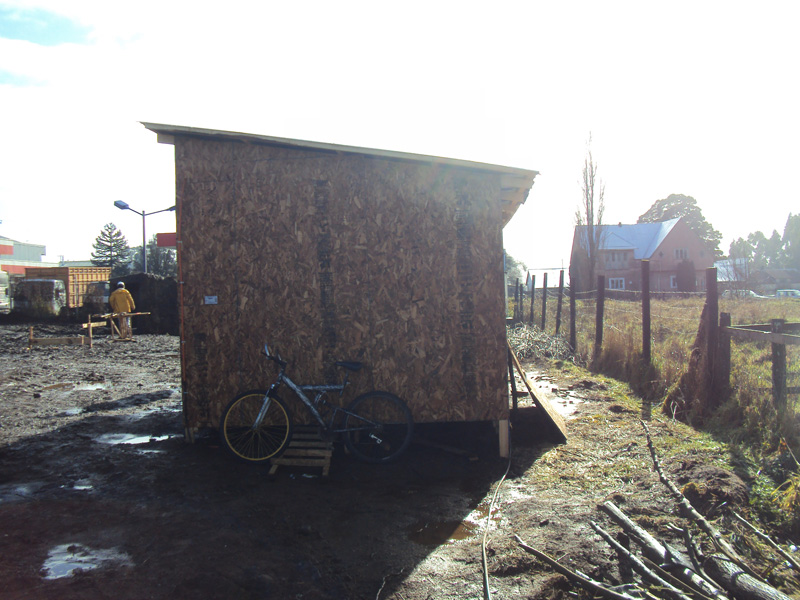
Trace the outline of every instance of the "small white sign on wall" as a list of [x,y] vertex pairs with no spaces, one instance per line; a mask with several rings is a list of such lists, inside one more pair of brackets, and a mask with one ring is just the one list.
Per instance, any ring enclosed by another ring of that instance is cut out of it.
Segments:
[[215,295],[211,296],[204,296],[204,304],[209,305],[214,305],[218,304],[218,297]]

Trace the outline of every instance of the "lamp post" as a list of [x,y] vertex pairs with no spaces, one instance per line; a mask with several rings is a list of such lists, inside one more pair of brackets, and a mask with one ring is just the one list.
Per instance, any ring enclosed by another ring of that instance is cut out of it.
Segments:
[[146,245],[146,239],[145,222],[146,216],[168,211],[175,211],[176,207],[174,205],[168,208],[147,213],[143,209],[141,212],[132,208],[125,202],[121,200],[114,201],[114,206],[122,210],[129,210],[141,216],[142,218],[142,236],[143,240],[142,249],[142,260],[143,272],[147,274]]

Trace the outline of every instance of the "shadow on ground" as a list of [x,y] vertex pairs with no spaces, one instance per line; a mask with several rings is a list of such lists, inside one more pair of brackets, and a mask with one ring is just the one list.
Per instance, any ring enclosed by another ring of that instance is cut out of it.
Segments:
[[[508,463],[497,456],[496,437],[488,424],[418,428],[418,435],[432,443],[415,443],[399,461],[387,466],[364,465],[336,450],[329,479],[323,481],[315,471],[281,467],[273,481],[267,476],[268,468],[239,464],[222,452],[214,432],[199,437],[194,445],[184,443],[179,403],[152,408],[146,398],[131,396],[85,411],[82,419],[49,433],[30,437],[0,449],[0,527],[5,533],[0,571],[6,598],[282,598],[375,598],[379,590],[384,598],[431,553],[478,535],[488,498]],[[514,438],[533,445],[546,441],[527,419],[516,424]],[[117,414],[116,409],[138,404],[141,410],[132,414]]]

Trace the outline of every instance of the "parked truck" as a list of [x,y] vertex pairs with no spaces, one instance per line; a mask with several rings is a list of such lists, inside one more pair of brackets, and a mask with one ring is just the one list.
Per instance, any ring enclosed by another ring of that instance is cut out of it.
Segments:
[[63,282],[66,293],[64,308],[68,311],[76,314],[84,305],[88,293],[92,299],[92,283],[107,282],[111,274],[111,267],[80,266],[78,267],[26,267],[25,279],[56,279]]
[[4,271],[0,271],[0,313],[4,313],[10,311],[10,300],[11,300],[9,292],[9,277],[8,273]]
[[13,294],[12,312],[35,318],[39,318],[59,316],[65,310],[67,294],[65,285],[60,279],[30,278],[26,277],[15,284]]

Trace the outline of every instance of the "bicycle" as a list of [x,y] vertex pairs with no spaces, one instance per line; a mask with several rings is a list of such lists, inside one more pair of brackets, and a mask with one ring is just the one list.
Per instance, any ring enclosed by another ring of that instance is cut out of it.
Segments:
[[[394,460],[404,452],[410,444],[413,431],[413,421],[410,410],[404,401],[395,395],[384,391],[370,391],[356,397],[345,409],[328,401],[326,395],[336,393],[342,396],[349,380],[349,375],[360,370],[363,366],[361,362],[341,361],[334,364],[345,371],[342,384],[297,385],[286,373],[287,362],[271,354],[266,342],[263,353],[280,368],[277,377],[268,390],[259,389],[242,392],[228,404],[221,415],[220,432],[226,448],[235,458],[250,463],[261,463],[280,456],[291,440],[293,430],[291,414],[287,405],[276,393],[284,383],[306,407],[321,429],[321,434],[329,439],[341,435],[349,452],[361,461],[372,463],[386,463]],[[323,417],[322,410],[331,412],[328,421]],[[315,396],[312,401],[307,394]]]

